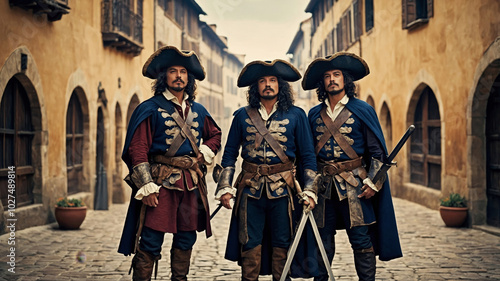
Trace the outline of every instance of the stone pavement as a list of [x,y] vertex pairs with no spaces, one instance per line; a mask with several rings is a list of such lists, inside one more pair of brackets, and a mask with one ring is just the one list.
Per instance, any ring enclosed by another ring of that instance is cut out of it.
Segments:
[[[111,205],[109,211],[88,211],[87,217],[80,230],[64,231],[58,229],[57,223],[15,231],[15,273],[8,272],[10,248],[8,244],[9,235],[0,235],[0,280],[132,280],[128,273],[131,259],[116,252],[128,204]],[[476,229],[444,227],[438,212],[395,197],[394,201],[404,257],[388,262],[377,261],[377,280],[500,280],[500,237]],[[207,240],[204,233],[200,233],[193,252],[189,280],[239,280],[240,270],[236,263],[223,259],[230,215],[230,211],[222,209],[213,220],[213,236]],[[336,280],[356,280],[355,272],[351,250],[344,230],[337,233],[337,252],[332,267]],[[169,280],[169,247],[172,239],[172,235],[166,235],[161,261],[160,259],[158,280]],[[86,255],[86,261],[82,263],[77,261],[76,256],[80,250]],[[271,276],[264,276],[260,280],[271,280]],[[212,210],[217,202],[211,201]]]

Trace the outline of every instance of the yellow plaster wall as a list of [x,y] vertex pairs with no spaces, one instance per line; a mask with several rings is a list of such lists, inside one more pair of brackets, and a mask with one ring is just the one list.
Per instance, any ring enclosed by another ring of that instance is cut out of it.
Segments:
[[[46,21],[45,16],[38,16],[29,11],[16,7],[10,7],[8,1],[0,1],[0,36],[2,43],[0,47],[0,68],[12,52],[22,46],[28,49],[38,70],[43,91],[46,117],[48,136],[48,147],[46,155],[48,166],[48,177],[43,196],[57,196],[52,193],[62,196],[66,188],[58,187],[66,182],[65,128],[67,107],[73,88],[79,86],[84,90],[88,106],[83,112],[88,112],[89,129],[86,133],[90,141],[85,145],[88,149],[87,172],[84,176],[92,193],[95,183],[95,147],[98,100],[98,86],[100,82],[105,91],[108,102],[104,113],[106,133],[105,146],[107,150],[106,162],[108,174],[108,183],[109,199],[111,203],[112,180],[111,176],[116,164],[114,151],[123,149],[115,147],[115,115],[116,103],[119,103],[122,110],[123,130],[122,140],[125,140],[126,112],[132,95],[137,94],[142,102],[151,96],[151,80],[142,76],[142,66],[152,53],[154,46],[153,27],[154,16],[153,1],[144,1],[143,30],[143,44],[144,48],[139,56],[134,57],[112,48],[103,46],[101,31],[101,1],[69,1],[70,13],[63,16],[61,20],[53,22]],[[118,77],[122,81],[119,88]],[[55,189],[52,185],[59,185]]]
[[[361,36],[362,56],[367,62],[372,73],[359,82],[361,88],[372,92],[377,105],[378,113],[382,103],[382,96],[387,99],[393,123],[393,140],[398,140],[411,122],[407,116],[408,108],[414,91],[421,82],[431,87],[439,104],[442,123],[442,184],[442,193],[446,194],[453,190],[466,194],[466,163],[467,159],[466,134],[466,112],[468,96],[472,86],[476,68],[484,52],[500,34],[500,2],[492,0],[488,1],[455,0],[452,5],[446,1],[434,1],[434,15],[427,24],[414,30],[402,30],[401,15],[401,1],[387,1],[375,0],[374,5],[375,24],[373,30]],[[407,164],[406,153],[402,153],[405,158],[398,160]]]

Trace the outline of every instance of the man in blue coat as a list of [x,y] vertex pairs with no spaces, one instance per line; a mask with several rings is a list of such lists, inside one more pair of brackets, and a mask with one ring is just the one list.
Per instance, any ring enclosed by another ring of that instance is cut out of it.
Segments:
[[132,195],[118,252],[128,255],[135,253],[132,263],[134,281],[151,280],[154,263],[159,261],[165,233],[173,233],[173,241],[170,252],[172,280],[187,280],[192,249],[197,237],[196,231],[205,231],[208,238],[211,234],[211,230],[205,182],[204,165],[210,163],[220,147],[221,131],[206,109],[200,104],[195,102],[196,79],[202,81],[205,77],[205,72],[194,52],[182,51],[173,46],[164,46],[156,51],[143,66],[143,75],[156,80],[153,87],[154,96],[140,104],[134,111],[129,122],[122,158],[129,168],[129,176],[125,179],[132,187]]
[[[386,160],[387,154],[384,137],[376,114],[373,108],[365,102],[356,98],[354,81],[358,80],[369,74],[369,67],[363,59],[351,53],[340,52],[330,56],[314,60],[306,71],[302,84],[304,90],[317,89],[318,99],[321,103],[310,110],[308,117],[313,136],[318,164],[318,170],[322,175],[322,183],[319,187],[318,196],[318,204],[314,210],[315,218],[331,264],[335,250],[334,237],[336,230],[345,228],[354,254],[355,266],[359,280],[375,280],[376,264],[376,254],[382,260],[386,261],[402,256],[388,179],[384,177],[377,182],[370,181]],[[327,272],[318,253],[319,272],[312,273],[316,280],[328,280]]]
[[[235,111],[221,163],[224,169],[219,179],[216,196],[226,208],[231,209],[230,200],[235,197],[236,201],[234,206],[225,257],[230,260],[239,262],[242,268],[242,280],[258,280],[259,275],[272,274],[273,280],[279,280],[283,271],[293,231],[292,220],[292,210],[302,206],[293,203],[292,196],[301,195],[302,202],[314,209],[316,197],[316,160],[310,131],[305,111],[293,105],[293,96],[288,82],[300,80],[301,74],[290,64],[284,60],[254,61],[245,66],[238,79],[238,87],[248,87],[248,106]],[[233,188],[231,184],[240,147],[243,160],[242,169]],[[295,177],[296,172],[303,181],[303,187],[299,186]],[[295,168],[300,163],[300,169]]]

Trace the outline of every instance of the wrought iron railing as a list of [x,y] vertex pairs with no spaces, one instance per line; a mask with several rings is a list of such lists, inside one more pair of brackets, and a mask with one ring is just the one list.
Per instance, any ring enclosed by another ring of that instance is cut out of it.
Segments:
[[142,27],[142,17],[131,10],[129,5],[121,1],[113,0],[103,0],[101,5],[102,9],[102,27],[101,29],[103,36],[104,45],[116,47],[118,49],[138,55],[142,49],[143,36]]

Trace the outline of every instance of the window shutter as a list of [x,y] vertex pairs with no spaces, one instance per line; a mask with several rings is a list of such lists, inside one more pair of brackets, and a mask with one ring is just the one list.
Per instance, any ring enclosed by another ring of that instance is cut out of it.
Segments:
[[337,33],[337,50],[336,50],[337,52],[342,50],[342,35],[341,22],[342,21],[338,22],[336,27]]
[[[373,28],[374,26],[374,21],[373,4],[373,0],[365,0],[365,31],[367,32]],[[360,13],[361,15],[361,10]]]
[[361,35],[362,25],[362,23],[361,16],[362,18],[360,6],[360,1],[356,0],[353,3],[353,8],[354,28],[354,41],[357,41]]
[[410,23],[416,20],[416,5],[415,0],[402,0],[402,28],[405,30],[409,23]]
[[433,0],[427,0],[427,18],[429,18],[433,17]]

